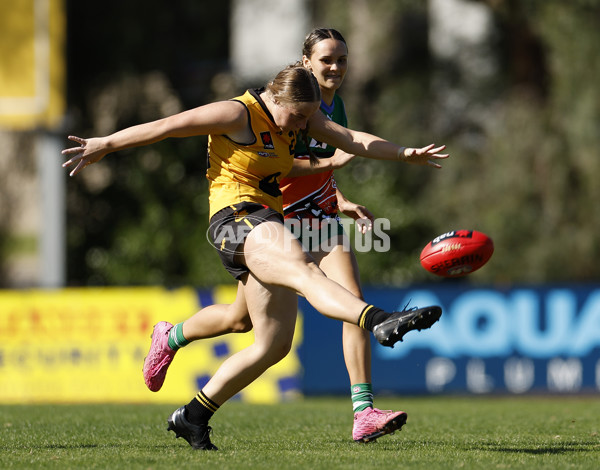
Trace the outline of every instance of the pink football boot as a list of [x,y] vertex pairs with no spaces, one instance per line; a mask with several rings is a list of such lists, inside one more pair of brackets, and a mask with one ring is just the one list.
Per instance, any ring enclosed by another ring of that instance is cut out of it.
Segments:
[[376,408],[368,408],[360,412],[355,413],[354,417],[353,434],[353,438],[355,442],[367,443],[375,440],[383,435],[390,434],[399,429],[407,422],[407,413],[400,411],[396,412],[389,410],[380,410]]
[[152,338],[150,349],[148,354],[144,362],[143,373],[145,382],[147,386],[151,391],[156,392],[160,390],[164,382],[168,368],[173,359],[176,352],[168,346],[168,340],[169,332],[173,326],[170,322],[161,321],[155,325],[151,338]]

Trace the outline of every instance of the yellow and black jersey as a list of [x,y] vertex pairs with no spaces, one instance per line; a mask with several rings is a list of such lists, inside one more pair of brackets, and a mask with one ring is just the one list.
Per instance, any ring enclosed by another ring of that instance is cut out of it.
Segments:
[[248,113],[249,126],[253,135],[253,141],[248,143],[235,142],[226,135],[210,135],[208,146],[208,165],[207,176],[209,184],[210,217],[223,208],[243,201],[258,203],[283,213],[282,200],[279,184],[282,175],[286,175],[292,167],[296,136],[295,132],[284,133],[276,126],[272,116],[260,96],[261,90],[253,90],[233,99],[245,105]]

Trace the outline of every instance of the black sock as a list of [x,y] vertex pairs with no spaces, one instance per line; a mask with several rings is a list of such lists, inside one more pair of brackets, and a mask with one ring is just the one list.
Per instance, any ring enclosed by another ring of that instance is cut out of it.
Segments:
[[372,305],[368,305],[368,306],[364,308],[359,317],[358,326],[372,332],[374,326],[382,322],[388,318],[390,314]]
[[217,404],[211,400],[201,391],[200,391],[189,404],[185,406],[186,412],[186,417],[192,424],[196,423],[207,422],[219,408]]

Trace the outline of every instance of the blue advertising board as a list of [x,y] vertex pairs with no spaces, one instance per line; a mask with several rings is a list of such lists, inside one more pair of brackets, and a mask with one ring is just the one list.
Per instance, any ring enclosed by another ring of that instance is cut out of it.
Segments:
[[[565,393],[598,392],[600,388],[600,285],[562,285],[546,286],[474,287],[458,282],[431,285],[384,289],[366,288],[364,294],[367,301],[390,311],[413,306],[440,305],[443,310],[442,319],[428,330],[410,332],[394,348],[382,347],[372,338],[372,377],[376,393],[508,393],[519,394],[532,392]],[[318,314],[305,300],[300,299],[300,308],[304,315],[304,340],[299,352],[304,369],[303,390],[304,394],[348,393],[350,384],[343,360],[341,323]]]

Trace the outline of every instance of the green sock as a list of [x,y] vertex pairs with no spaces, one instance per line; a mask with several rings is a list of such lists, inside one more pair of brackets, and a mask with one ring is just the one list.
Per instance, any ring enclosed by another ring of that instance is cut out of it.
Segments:
[[351,386],[351,397],[353,405],[353,411],[356,413],[365,410],[366,408],[373,407],[373,395],[372,384],[368,383],[361,383],[359,384],[355,384]]
[[191,342],[186,339],[183,334],[183,321],[173,326],[169,333],[168,340],[168,344],[171,349],[175,351],[185,346]]

